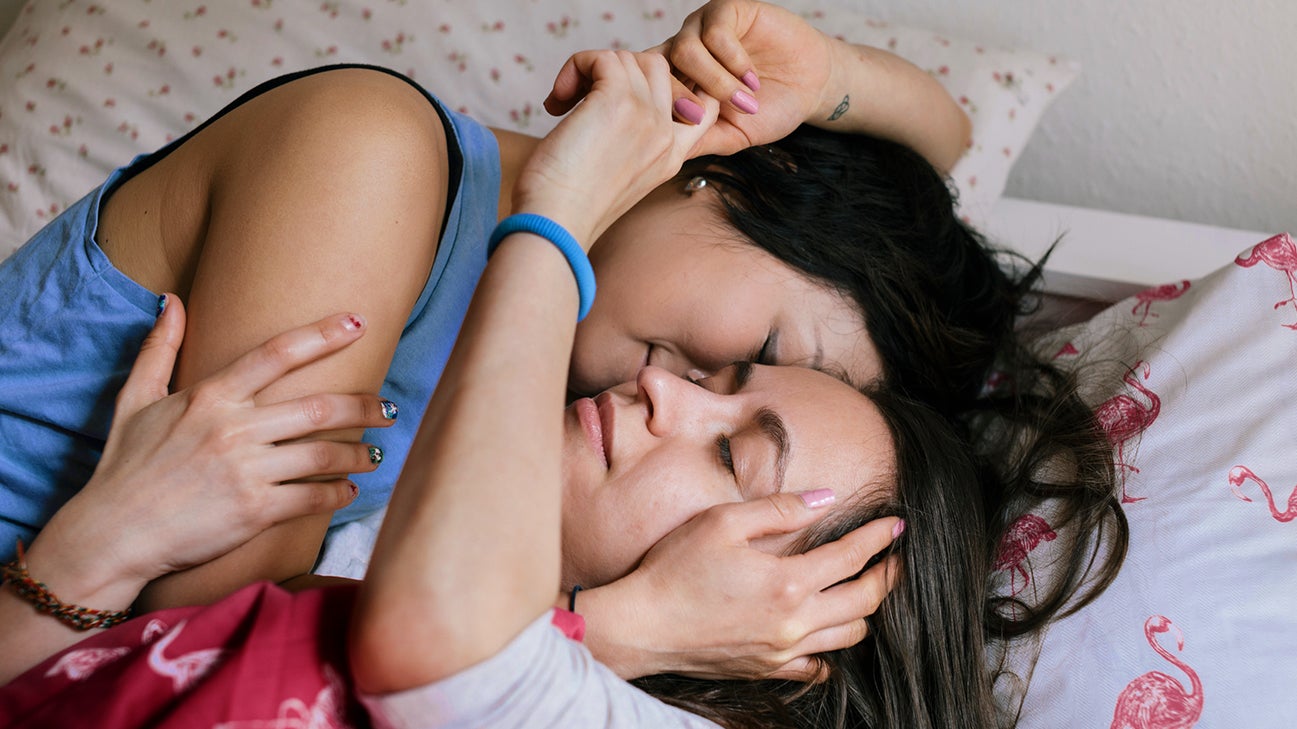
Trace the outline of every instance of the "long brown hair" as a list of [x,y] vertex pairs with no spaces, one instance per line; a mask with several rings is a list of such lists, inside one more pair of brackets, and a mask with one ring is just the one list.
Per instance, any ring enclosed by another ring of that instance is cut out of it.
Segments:
[[[1125,556],[1129,530],[1116,495],[1111,450],[1093,415],[1076,393],[1075,378],[1032,350],[1016,322],[1033,308],[1032,290],[1042,266],[994,249],[957,217],[947,183],[919,155],[900,145],[860,135],[840,135],[804,126],[782,141],[727,157],[697,159],[681,175],[704,174],[715,183],[726,218],[747,240],[856,303],[882,360],[883,380],[870,391],[891,425],[898,459],[894,500],[853,505],[832,529],[811,535],[804,547],[832,539],[876,516],[902,514],[909,528],[896,547],[902,556],[901,581],[869,621],[870,637],[859,646],[820,657],[832,668],[829,681],[811,686],[787,682],[698,681],[676,676],[641,678],[640,686],[665,700],[732,727],[937,727],[1012,724],[1016,709],[996,706],[991,684],[1005,668],[987,659],[988,651],[1089,604],[1114,578]],[[1049,578],[1035,581],[1032,602],[991,592],[992,566],[1000,543],[1016,519],[1047,504],[1062,546]]]

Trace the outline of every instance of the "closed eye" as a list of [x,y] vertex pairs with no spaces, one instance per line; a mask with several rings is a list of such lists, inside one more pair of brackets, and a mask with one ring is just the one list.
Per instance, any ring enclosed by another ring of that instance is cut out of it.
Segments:
[[760,349],[752,360],[754,363],[764,365],[773,365],[777,364],[777,347],[779,336],[777,330],[772,329],[763,343]]
[[716,443],[720,461],[722,464],[732,476],[736,476],[732,459],[731,448],[731,442],[729,437],[722,435],[717,438]]

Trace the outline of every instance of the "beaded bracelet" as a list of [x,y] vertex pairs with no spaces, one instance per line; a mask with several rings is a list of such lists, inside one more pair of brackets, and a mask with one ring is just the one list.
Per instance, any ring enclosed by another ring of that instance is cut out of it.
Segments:
[[518,232],[531,233],[547,240],[557,247],[564,256],[572,270],[577,284],[580,303],[578,317],[578,322],[586,317],[594,301],[596,286],[594,273],[588,257],[573,236],[558,223],[541,215],[529,213],[509,215],[497,225],[490,237],[487,250],[488,259],[506,235]]
[[97,610],[74,605],[65,605],[41,582],[31,577],[26,568],[23,546],[20,540],[17,547],[18,559],[0,567],[0,585],[12,584],[17,595],[31,604],[39,612],[46,613],[74,629],[83,631],[95,628],[108,628],[129,619],[130,609],[118,611]]

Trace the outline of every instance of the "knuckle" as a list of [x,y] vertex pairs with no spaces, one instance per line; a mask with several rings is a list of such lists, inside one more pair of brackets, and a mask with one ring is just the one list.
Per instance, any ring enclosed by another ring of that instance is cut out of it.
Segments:
[[797,579],[789,577],[779,577],[772,586],[773,598],[777,605],[785,609],[789,609],[799,606],[804,598],[804,590]]
[[730,31],[721,25],[705,25],[701,31],[700,36],[703,44],[709,48],[715,49],[721,46],[727,45],[730,38]]
[[292,350],[288,340],[283,337],[278,336],[268,340],[257,349],[260,357],[269,363],[278,367],[281,367],[292,361]]
[[665,57],[656,53],[646,53],[639,56],[646,70],[657,72],[665,72],[669,69],[669,65]]
[[336,410],[332,402],[327,398],[321,395],[311,395],[299,401],[302,415],[309,424],[315,427],[322,427],[330,423]]
[[798,620],[784,620],[772,635],[772,646],[778,654],[774,659],[781,665],[794,657],[786,653],[805,636],[805,630]]
[[319,513],[331,509],[334,501],[333,497],[333,489],[327,487],[327,485],[322,484],[318,486],[308,489],[305,501],[305,507],[308,513]]
[[312,469],[312,474],[323,474],[332,472],[335,468],[336,462],[330,442],[318,441],[311,444],[309,449],[310,465]]
[[768,503],[771,509],[775,512],[777,517],[781,522],[788,520],[794,516],[796,512],[789,508],[789,500],[781,498],[782,494],[776,494],[766,497]]
[[696,69],[711,56],[705,45],[699,40],[690,38],[677,43],[672,47],[670,59],[675,66],[692,69]]
[[187,398],[189,405],[189,409],[209,409],[214,407],[223,400],[216,385],[211,381],[205,381],[195,385],[187,390]]
[[742,520],[738,509],[728,508],[711,509],[707,514],[716,529],[721,532],[728,535],[740,532],[742,525]]

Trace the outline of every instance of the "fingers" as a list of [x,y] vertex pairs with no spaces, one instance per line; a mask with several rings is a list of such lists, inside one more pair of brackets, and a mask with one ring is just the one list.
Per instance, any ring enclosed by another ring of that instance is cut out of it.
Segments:
[[[556,116],[565,114],[573,109],[589,92],[593,85],[594,66],[597,58],[607,53],[599,51],[583,51],[568,58],[556,76],[553,86],[543,105],[547,112]],[[670,81],[669,98],[673,100],[672,106],[673,112],[680,121],[695,125],[703,124],[707,117],[707,102],[677,78],[667,73],[665,77]],[[664,57],[665,45],[656,49],[633,55],[640,63],[642,72],[651,79],[658,75],[657,71],[644,64],[644,59]]]
[[544,101],[543,105],[547,112],[555,116],[560,116],[571,110],[586,94],[590,90],[591,82],[590,77],[580,71],[577,65],[577,56],[582,54],[575,54],[567,59],[556,76],[551,92]]
[[812,525],[830,512],[828,508],[833,502],[834,494],[828,489],[795,493],[780,493],[752,501],[721,505],[710,509],[733,530],[737,538],[751,541],[763,537],[791,533]]
[[398,414],[398,406],[390,401],[367,394],[316,394],[278,403],[258,407],[254,414],[255,419],[248,426],[248,434],[255,443],[276,443],[303,437],[316,433],[359,428],[387,427],[394,423]]
[[792,650],[797,657],[772,672],[769,678],[791,680],[809,683],[818,683],[828,678],[828,665],[821,661],[814,659],[814,655],[848,648],[857,644],[869,634],[866,620],[858,619],[845,624],[837,625],[814,632],[798,643]]
[[754,93],[760,88],[760,82],[750,58],[740,41],[739,33],[746,21],[729,11],[708,8],[687,18],[681,30],[669,45],[659,46],[677,73],[689,79],[695,89],[718,99],[727,100],[732,107],[745,114],[755,114],[759,109]]
[[827,587],[852,577],[861,571],[870,560],[889,546],[894,539],[901,521],[894,517],[885,517],[870,522],[846,534],[840,539],[824,544],[796,557],[801,564],[799,568],[814,576],[820,586]]
[[875,613],[884,599],[899,579],[900,559],[894,555],[873,566],[858,578],[840,584],[823,591],[816,596],[810,609],[815,616],[816,624],[821,627],[850,623],[862,620]]
[[154,326],[143,342],[140,353],[118,396],[114,421],[122,420],[150,404],[167,396],[169,392],[169,384],[179,347],[183,339],[186,320],[184,308],[178,296],[165,293],[159,300],[160,311]]
[[376,469],[383,461],[383,452],[378,447],[362,443],[357,443],[320,440],[276,446],[266,451],[260,462],[260,476],[269,482],[286,482],[342,474],[371,472]]
[[340,479],[335,481],[283,484],[274,487],[264,505],[264,516],[272,523],[276,524],[293,518],[315,514],[331,513],[348,505],[353,501],[357,493],[356,487],[349,481]]
[[278,335],[242,356],[212,378],[211,386],[237,398],[248,398],[289,372],[341,349],[359,339],[365,331],[365,320],[357,314],[337,314]]

